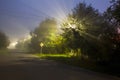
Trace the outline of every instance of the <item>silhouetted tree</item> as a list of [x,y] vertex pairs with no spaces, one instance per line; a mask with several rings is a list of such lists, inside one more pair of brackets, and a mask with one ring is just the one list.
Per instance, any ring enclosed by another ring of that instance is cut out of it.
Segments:
[[63,26],[62,31],[63,29],[63,34],[62,34],[65,39],[66,48],[73,49],[75,51],[80,50],[83,56],[87,56],[92,59],[99,60],[103,60],[107,57],[103,57],[108,55],[105,52],[105,50],[102,44],[102,42],[99,37],[100,37],[101,34],[102,36],[103,31],[105,28],[107,24],[102,15],[90,5],[86,5],[85,3],[80,3],[73,9],[73,13],[69,15],[68,16],[67,20],[65,20],[62,26]]
[[110,43],[111,41],[111,47],[112,45],[110,52],[111,50],[110,54],[111,60],[117,62],[119,62],[120,61],[119,57],[120,57],[119,51],[120,53],[120,0],[112,0],[111,2],[111,6],[109,7],[108,8],[104,14],[104,17],[106,20],[110,25],[109,27],[106,27],[106,29],[104,33],[104,37],[103,35],[104,39],[107,39]]
[[107,11],[110,13],[108,14],[112,16],[110,17],[116,19],[116,20],[119,24],[120,22],[120,0],[111,0],[111,5],[108,9]]
[[7,48],[8,44],[9,46],[9,41],[7,36],[2,32],[0,30],[0,49],[5,48]]

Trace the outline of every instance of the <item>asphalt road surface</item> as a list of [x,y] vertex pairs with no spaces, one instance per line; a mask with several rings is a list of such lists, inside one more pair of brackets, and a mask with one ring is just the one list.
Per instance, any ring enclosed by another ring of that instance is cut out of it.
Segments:
[[83,69],[76,67],[74,67],[67,65],[55,62],[55,61],[50,60],[46,60],[40,59],[35,56],[31,54],[16,53],[12,53],[6,56],[0,56],[0,80],[120,80],[120,78],[113,76],[108,75],[94,72]]

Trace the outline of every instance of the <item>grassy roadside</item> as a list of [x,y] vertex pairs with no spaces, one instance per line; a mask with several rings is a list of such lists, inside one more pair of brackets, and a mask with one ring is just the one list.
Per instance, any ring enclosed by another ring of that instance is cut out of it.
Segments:
[[83,67],[81,68],[91,69],[92,70],[97,68],[95,64],[91,63],[88,61],[81,61],[81,59],[77,57],[70,56],[66,54],[35,54],[40,57],[40,58],[53,60],[63,63],[74,66]]
[[37,56],[44,59],[48,59],[52,60],[66,64],[79,67],[90,70],[97,72],[104,73],[116,76],[120,77],[120,75],[119,70],[117,70],[113,67],[107,66],[99,65],[93,62],[82,60],[80,58],[71,56],[67,54],[36,54]]

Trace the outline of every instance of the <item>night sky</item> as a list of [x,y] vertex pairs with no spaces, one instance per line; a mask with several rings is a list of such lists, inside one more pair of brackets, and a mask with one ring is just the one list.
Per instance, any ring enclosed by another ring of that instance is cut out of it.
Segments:
[[12,43],[27,36],[31,30],[32,30],[39,25],[40,21],[41,21],[48,17],[53,17],[57,19],[59,21],[63,19],[71,10],[72,9],[80,2],[81,2],[85,1],[87,4],[91,4],[94,8],[99,10],[99,12],[103,13],[110,4],[109,1],[111,0],[0,0],[0,30],[4,31],[9,37]]

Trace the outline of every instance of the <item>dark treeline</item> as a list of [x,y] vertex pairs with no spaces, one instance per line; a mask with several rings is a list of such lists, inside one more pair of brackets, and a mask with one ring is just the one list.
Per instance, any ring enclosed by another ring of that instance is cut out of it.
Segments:
[[5,32],[4,34],[1,30],[0,33],[0,51],[2,49],[6,49],[8,46],[10,42],[8,38],[5,34]]

